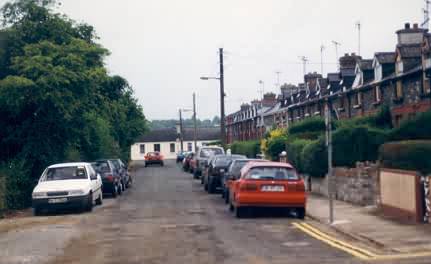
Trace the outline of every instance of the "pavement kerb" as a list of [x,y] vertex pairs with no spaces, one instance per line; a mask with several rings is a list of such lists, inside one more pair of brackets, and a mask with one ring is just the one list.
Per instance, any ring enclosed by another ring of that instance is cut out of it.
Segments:
[[322,224],[324,224],[332,229],[338,233],[347,237],[353,240],[361,242],[367,244],[373,244],[371,245],[377,247],[381,250],[390,251],[394,253],[400,253],[400,252],[388,247],[382,243],[365,236],[352,233],[345,230],[339,227],[333,225],[327,224],[329,223],[325,221],[320,218],[314,216],[308,212],[307,213],[307,217],[308,217],[313,220]]

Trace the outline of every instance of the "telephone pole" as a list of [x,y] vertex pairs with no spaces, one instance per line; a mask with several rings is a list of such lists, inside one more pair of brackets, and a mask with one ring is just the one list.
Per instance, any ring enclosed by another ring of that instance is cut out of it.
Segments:
[[197,131],[196,110],[196,95],[197,94],[193,93],[193,114],[194,130],[194,149],[195,153],[197,149]]
[[180,129],[180,149],[182,153],[183,151],[183,131],[182,116],[182,111],[183,110],[179,109],[179,113]]
[[326,139],[328,154],[328,172],[327,179],[328,187],[329,209],[329,220],[330,224],[332,224],[334,220],[333,199],[333,187],[334,181],[332,175],[332,123],[331,116],[332,114],[331,109],[331,105],[329,99],[327,99],[326,108],[325,106],[326,135]]
[[223,48],[220,48],[219,51],[220,72],[220,107],[221,115],[220,119],[221,137],[221,142],[223,146],[225,145],[226,141],[225,120],[225,105],[224,100],[225,96],[224,87],[224,73],[223,54]]

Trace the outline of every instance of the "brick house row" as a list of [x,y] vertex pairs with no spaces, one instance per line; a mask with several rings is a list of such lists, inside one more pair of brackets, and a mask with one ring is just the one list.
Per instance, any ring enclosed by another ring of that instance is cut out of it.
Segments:
[[359,116],[366,116],[377,112],[382,105],[388,105],[391,110],[394,125],[398,126],[402,121],[413,117],[418,113],[431,109],[430,91],[431,65],[431,35],[424,29],[420,28],[414,23],[412,27],[407,22],[404,28],[396,32],[398,38],[395,51],[387,52],[376,52],[373,58],[365,59],[355,54],[346,54],[339,59],[339,72],[329,73],[324,77],[318,73],[309,73],[304,76],[304,82],[297,85],[285,84],[280,87],[280,95],[265,94],[263,100],[259,101],[255,100],[249,104],[243,104],[240,110],[227,116],[226,121],[228,143],[238,140],[242,141],[261,138],[265,132],[274,127],[287,127],[291,124],[312,116],[324,116],[325,106],[328,102],[338,119],[347,119]]

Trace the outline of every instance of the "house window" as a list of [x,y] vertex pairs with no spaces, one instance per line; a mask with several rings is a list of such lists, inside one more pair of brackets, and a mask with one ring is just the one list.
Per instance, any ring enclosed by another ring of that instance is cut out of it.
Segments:
[[154,151],[156,152],[160,152],[160,144],[154,144]]
[[396,83],[395,98],[397,99],[401,99],[403,96],[402,81],[400,80],[399,79]]
[[170,151],[171,153],[175,153],[175,143],[170,143]]
[[187,144],[187,149],[190,153],[191,152],[193,148],[193,144],[190,142],[188,143]]
[[379,86],[376,86],[374,89],[375,102],[380,102],[381,100],[381,91]]
[[141,154],[145,154],[145,144],[140,144],[140,152]]
[[398,115],[396,115],[395,118],[395,126],[398,127],[400,126],[403,116],[400,114]]

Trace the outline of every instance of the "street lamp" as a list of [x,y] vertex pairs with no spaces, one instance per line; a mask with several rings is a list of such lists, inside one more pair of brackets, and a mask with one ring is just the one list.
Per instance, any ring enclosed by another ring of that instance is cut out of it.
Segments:
[[180,149],[182,153],[183,151],[183,131],[182,116],[182,112],[189,112],[193,110],[186,108],[180,108],[179,111],[179,117],[180,125],[178,133],[179,133],[180,145]]
[[213,77],[203,76],[199,78],[202,80],[219,80],[220,82],[220,119],[221,139],[222,145],[224,146],[226,142],[226,137],[225,132],[226,134],[225,127],[225,109],[224,99],[225,95],[224,90],[224,74],[223,53],[223,48],[219,48],[219,57],[220,73],[219,77]]

